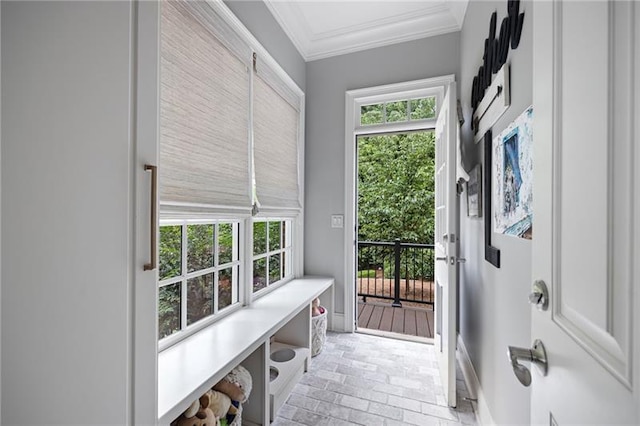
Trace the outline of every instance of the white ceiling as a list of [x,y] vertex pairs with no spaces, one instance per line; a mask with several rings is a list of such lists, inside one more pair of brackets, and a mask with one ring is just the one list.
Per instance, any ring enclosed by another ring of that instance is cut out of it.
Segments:
[[306,61],[310,61],[353,52],[422,38],[461,30],[468,0],[291,0],[263,0],[270,11]]

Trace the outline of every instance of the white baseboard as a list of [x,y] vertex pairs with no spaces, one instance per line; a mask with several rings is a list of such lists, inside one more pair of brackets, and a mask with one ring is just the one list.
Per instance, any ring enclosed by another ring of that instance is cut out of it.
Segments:
[[346,328],[345,327],[345,315],[342,313],[338,313],[334,312],[333,315],[331,323],[330,328],[332,331],[341,332],[345,332]]
[[476,415],[478,421],[480,425],[493,426],[496,424],[493,420],[479,380],[461,336],[458,335],[457,344],[458,342],[457,358],[463,374],[465,382],[471,398],[476,399],[478,402],[472,402]]

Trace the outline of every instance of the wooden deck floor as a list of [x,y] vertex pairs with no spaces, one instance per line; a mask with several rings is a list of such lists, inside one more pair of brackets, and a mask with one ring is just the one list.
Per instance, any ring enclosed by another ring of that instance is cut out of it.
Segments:
[[434,334],[434,314],[432,309],[419,308],[415,307],[391,307],[390,304],[358,302],[358,327],[368,329],[393,332],[409,335],[429,338],[433,338]]

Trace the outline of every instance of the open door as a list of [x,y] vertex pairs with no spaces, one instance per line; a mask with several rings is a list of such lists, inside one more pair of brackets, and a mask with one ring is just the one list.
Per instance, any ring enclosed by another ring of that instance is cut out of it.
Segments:
[[[636,2],[606,1],[534,2],[534,185],[533,278],[539,290],[529,299],[541,309],[532,308],[532,339],[540,340],[545,349],[547,373],[543,362],[529,363],[531,354],[543,356],[542,350],[525,353],[511,350],[513,370],[521,381],[532,383],[531,424],[640,424],[639,323],[639,282],[638,250],[640,246],[640,172],[640,152],[638,116],[640,79],[637,67],[640,63],[640,4]],[[545,284],[549,293],[545,294],[541,282]]]
[[456,407],[456,374],[457,310],[457,265],[458,261],[457,244],[458,235],[456,173],[456,137],[457,133],[456,112],[456,90],[455,81],[446,85],[446,92],[437,119],[435,132],[436,140],[436,167],[435,252],[436,256],[435,269],[435,347],[438,359],[442,384],[447,404],[452,407]]

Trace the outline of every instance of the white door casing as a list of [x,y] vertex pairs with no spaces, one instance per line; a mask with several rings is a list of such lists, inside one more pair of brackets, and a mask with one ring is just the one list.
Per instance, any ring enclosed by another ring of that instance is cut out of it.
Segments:
[[456,379],[457,299],[457,239],[459,235],[457,215],[456,160],[457,147],[456,140],[457,124],[455,115],[456,111],[456,90],[455,83],[448,83],[435,128],[436,145],[436,164],[435,253],[436,257],[435,268],[435,347],[439,363],[441,379],[447,404],[456,407]]
[[394,101],[400,99],[413,99],[431,96],[435,96],[437,106],[442,103],[445,88],[456,80],[454,74],[444,76],[367,88],[350,90],[345,93],[345,197],[344,242],[345,264],[344,285],[341,291],[337,280],[337,288],[338,292],[342,291],[344,297],[343,309],[344,315],[337,312],[334,318],[345,319],[333,325],[335,329],[354,333],[357,315],[356,302],[356,216],[357,200],[356,181],[356,165],[357,161],[356,148],[356,139],[358,135],[369,134],[377,134],[393,132],[402,132],[431,129],[435,127],[435,119],[402,122],[371,126],[361,126],[360,121],[361,106],[378,103]]
[[549,288],[550,304],[548,311],[532,310],[532,338],[541,340],[546,347],[549,370],[546,377],[533,372],[531,424],[636,424],[640,423],[638,387],[638,330],[638,277],[637,252],[639,248],[639,148],[637,139],[639,91],[640,7],[633,2],[566,2],[556,1],[534,3],[534,191],[533,280],[544,280]]

